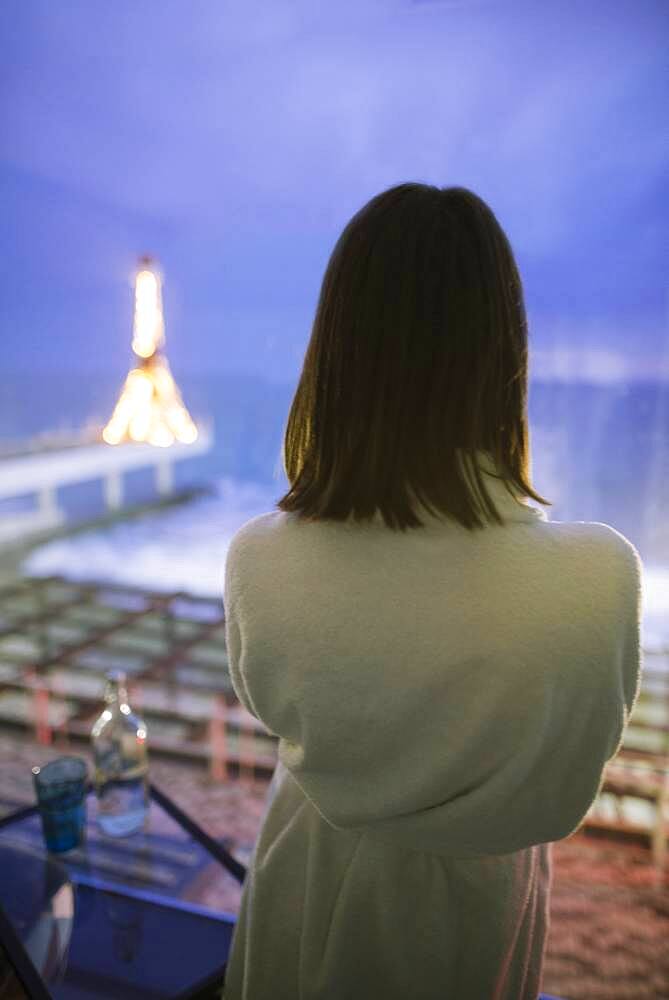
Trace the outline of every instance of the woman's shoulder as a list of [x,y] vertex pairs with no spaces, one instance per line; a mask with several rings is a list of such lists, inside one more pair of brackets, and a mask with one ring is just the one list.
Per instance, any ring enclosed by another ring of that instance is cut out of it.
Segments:
[[256,516],[243,523],[231,539],[228,548],[228,556],[239,554],[252,551],[257,544],[266,545],[271,539],[280,537],[293,519],[293,515],[287,514],[278,510],[273,510]]
[[596,549],[614,559],[618,559],[631,565],[641,565],[641,559],[635,546],[625,535],[607,523],[601,522],[573,521],[568,522],[550,521],[544,523],[546,529],[565,540],[570,540],[575,547],[591,548]]
[[559,565],[570,572],[571,579],[582,578],[594,588],[605,586],[613,592],[624,592],[631,599],[637,599],[642,585],[643,565],[637,547],[623,534],[607,523],[582,521],[570,522],[549,521],[540,526],[562,552],[562,558],[558,560]]

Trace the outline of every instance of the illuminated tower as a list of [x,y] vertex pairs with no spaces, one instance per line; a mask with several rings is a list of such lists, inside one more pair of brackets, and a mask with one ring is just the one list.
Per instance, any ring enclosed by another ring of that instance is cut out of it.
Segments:
[[160,276],[152,259],[145,256],[140,259],[135,282],[135,304],[132,349],[136,357],[136,363],[129,373],[112,415],[103,432],[104,441],[112,445],[127,441],[145,442],[165,448],[175,442],[192,443],[197,439],[198,431],[185,406],[170,370],[168,362],[161,349],[165,345]]

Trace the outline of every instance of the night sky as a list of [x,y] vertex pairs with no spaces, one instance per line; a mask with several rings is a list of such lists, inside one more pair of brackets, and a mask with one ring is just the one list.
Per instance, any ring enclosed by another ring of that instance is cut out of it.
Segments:
[[531,2],[468,0],[297,0],[3,0],[0,10],[0,170],[2,262],[0,277],[0,360],[4,374],[31,370],[124,373],[130,350],[133,269],[139,253],[152,252],[163,266],[168,357],[176,374],[245,371],[280,381],[295,380],[308,338],[324,267],[338,234],[354,212],[377,192],[405,180],[470,187],[489,202],[511,239],[524,279],[531,335],[531,374],[608,379],[669,375],[668,265],[669,135],[666,56],[669,40],[669,3],[646,0]]

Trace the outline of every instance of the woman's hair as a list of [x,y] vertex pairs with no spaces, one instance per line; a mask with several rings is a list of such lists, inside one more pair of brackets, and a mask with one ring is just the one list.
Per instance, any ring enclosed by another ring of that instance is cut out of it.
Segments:
[[[471,488],[463,476],[458,451],[465,459],[480,450],[490,452],[507,490],[551,505],[530,486],[528,468],[527,377],[527,326],[521,281],[510,244],[491,209],[469,189],[404,183],[378,194],[353,216],[338,239],[326,268],[302,373],[289,413],[282,457],[291,488],[277,503],[279,509],[312,519],[367,520],[379,511],[388,527],[403,530],[423,524],[413,504],[416,499],[427,511],[452,518],[470,530],[483,526]],[[475,488],[486,513],[499,524],[504,523],[484,485],[478,465],[474,462]]]

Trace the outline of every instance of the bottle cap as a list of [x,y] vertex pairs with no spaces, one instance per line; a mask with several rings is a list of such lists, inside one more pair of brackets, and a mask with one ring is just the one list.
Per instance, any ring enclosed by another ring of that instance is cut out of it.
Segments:
[[125,686],[127,678],[125,671],[118,669],[114,669],[106,672],[106,678],[108,682],[120,686]]

